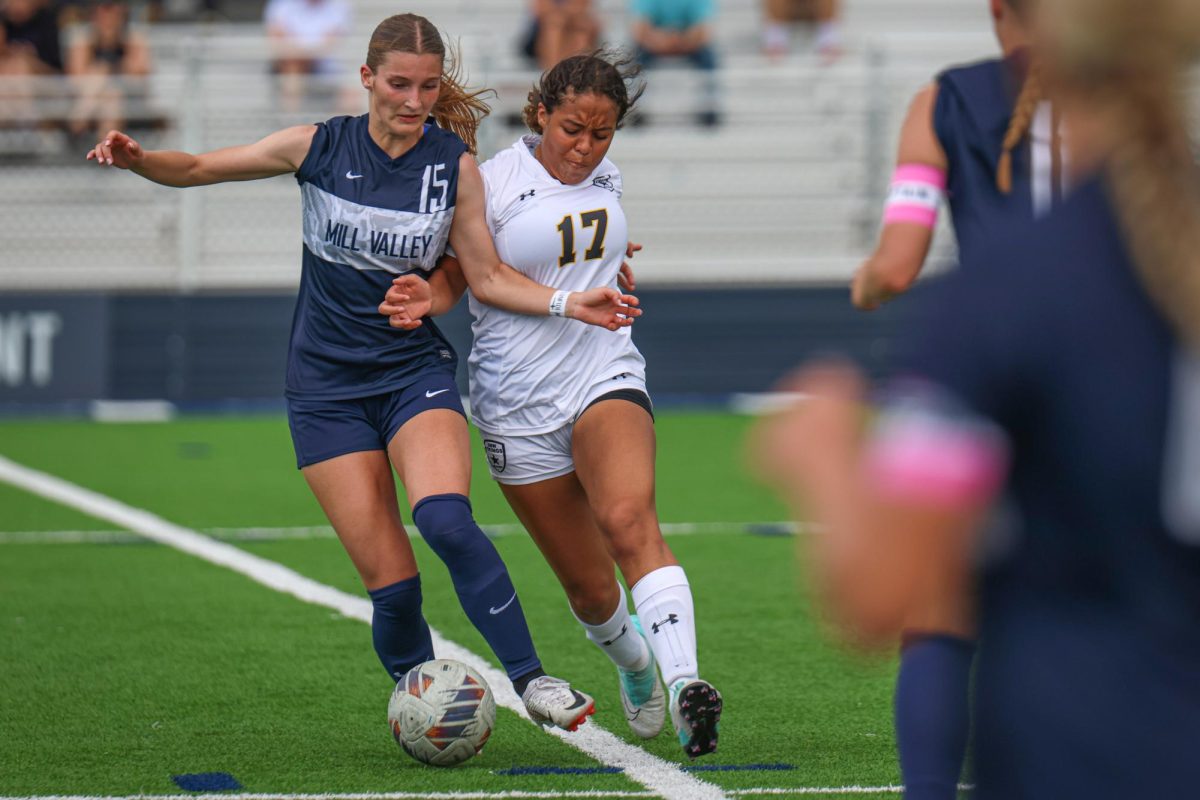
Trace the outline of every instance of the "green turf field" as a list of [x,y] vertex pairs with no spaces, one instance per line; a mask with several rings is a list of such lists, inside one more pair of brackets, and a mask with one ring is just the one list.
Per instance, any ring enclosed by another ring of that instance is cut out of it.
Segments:
[[[249,793],[397,793],[487,796],[644,796],[645,787],[501,708],[495,732],[481,756],[456,769],[440,770],[412,762],[392,741],[385,720],[391,682],[377,663],[366,624],[310,605],[176,550],[120,532],[111,524],[0,483],[0,796],[185,794],[172,776],[227,772]],[[787,519],[783,506],[746,476],[741,450],[748,419],[720,414],[662,413],[659,422],[659,508],[664,523],[720,523],[668,538],[694,586],[702,672],[726,697],[719,754],[696,765],[729,769],[690,773],[735,795],[799,796],[802,787],[883,787],[898,783],[890,705],[894,664],[854,658],[828,643],[798,581],[793,537],[747,533],[746,524]],[[0,421],[0,455],[236,545],[348,593],[363,595],[355,574],[296,470],[283,417],[218,417],[153,424],[100,425],[86,422]],[[472,496],[479,522],[495,529],[547,669],[595,695],[597,725],[673,764],[688,766],[669,732],[644,745],[626,730],[612,667],[579,632],[556,582],[530,541],[513,530],[514,518],[479,463]],[[496,663],[461,612],[442,564],[418,541],[428,621],[443,635]],[[572,769],[579,774],[537,774],[528,768]]]

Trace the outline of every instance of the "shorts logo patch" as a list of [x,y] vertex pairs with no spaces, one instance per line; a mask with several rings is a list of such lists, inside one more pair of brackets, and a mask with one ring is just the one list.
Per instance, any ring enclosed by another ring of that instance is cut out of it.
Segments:
[[492,468],[497,472],[503,472],[506,466],[506,454],[505,445],[501,442],[484,439],[484,446],[487,459]]

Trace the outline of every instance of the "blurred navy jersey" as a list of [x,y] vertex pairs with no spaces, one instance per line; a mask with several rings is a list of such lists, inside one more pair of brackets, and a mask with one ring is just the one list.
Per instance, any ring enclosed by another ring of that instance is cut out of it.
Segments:
[[416,145],[397,159],[390,158],[369,136],[367,115],[356,117],[340,117],[318,124],[309,153],[295,175],[302,191],[304,248],[301,283],[293,323],[286,383],[287,397],[332,400],[376,395],[407,385],[420,373],[433,368],[455,369],[454,351],[430,319],[411,333],[393,329],[377,310],[394,277],[410,273],[428,276],[445,250],[455,209],[460,158],[467,148],[457,136],[430,123]]
[[982,240],[974,261],[930,289],[924,325],[905,354],[905,372],[944,393],[972,416],[1002,429],[1012,457],[1005,490],[1012,507],[1006,535],[992,542],[982,581],[980,659],[976,681],[978,798],[1160,798],[1194,796],[1200,783],[1200,761],[1193,752],[1200,737],[1200,358],[1186,352],[1140,286],[1102,182],[1094,179],[1041,222],[1021,221],[1019,211],[997,219],[996,236]]
[[1039,105],[1026,139],[1013,152],[1012,193],[1005,195],[996,186],[996,176],[1006,134],[1028,71],[1024,54],[1020,51],[1007,59],[993,59],[945,71],[937,78],[938,92],[934,110],[934,130],[948,160],[947,195],[962,260],[971,258],[971,250],[998,211],[1016,209],[1027,218],[1045,212],[1062,197],[1063,151],[1059,145],[1055,113],[1047,102]]

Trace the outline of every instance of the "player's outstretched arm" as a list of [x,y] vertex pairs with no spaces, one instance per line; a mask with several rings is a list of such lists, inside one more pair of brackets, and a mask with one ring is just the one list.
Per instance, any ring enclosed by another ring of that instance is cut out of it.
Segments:
[[912,102],[902,130],[895,176],[892,185],[880,240],[875,252],[858,270],[852,283],[852,302],[861,310],[873,310],[907,290],[917,279],[931,248],[939,203],[944,190],[944,177],[949,164],[934,129],[933,114],[938,90],[936,84],[921,89]]
[[450,241],[466,279],[474,295],[480,302],[520,314],[565,316],[613,330],[629,326],[641,313],[636,296],[622,294],[612,287],[599,287],[580,292],[563,293],[534,282],[502,262],[497,253],[485,220],[483,178],[477,166],[469,155],[464,155],[460,162],[457,207],[450,234]]
[[179,151],[145,151],[136,140],[121,131],[111,130],[86,156],[98,165],[128,170],[159,184],[175,187],[199,186],[232,181],[244,181],[265,178],[297,171],[307,154],[317,128],[312,124],[283,129],[252,144],[229,147],[197,155]]

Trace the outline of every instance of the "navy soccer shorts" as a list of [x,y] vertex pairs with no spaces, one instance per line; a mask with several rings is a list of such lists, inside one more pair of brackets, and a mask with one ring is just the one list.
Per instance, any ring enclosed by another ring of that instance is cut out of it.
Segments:
[[361,398],[334,400],[310,400],[287,398],[288,419],[299,469],[351,452],[386,450],[388,443],[404,424],[422,412],[434,409],[450,409],[466,417],[453,372],[437,371],[420,377],[412,384],[388,393]]

